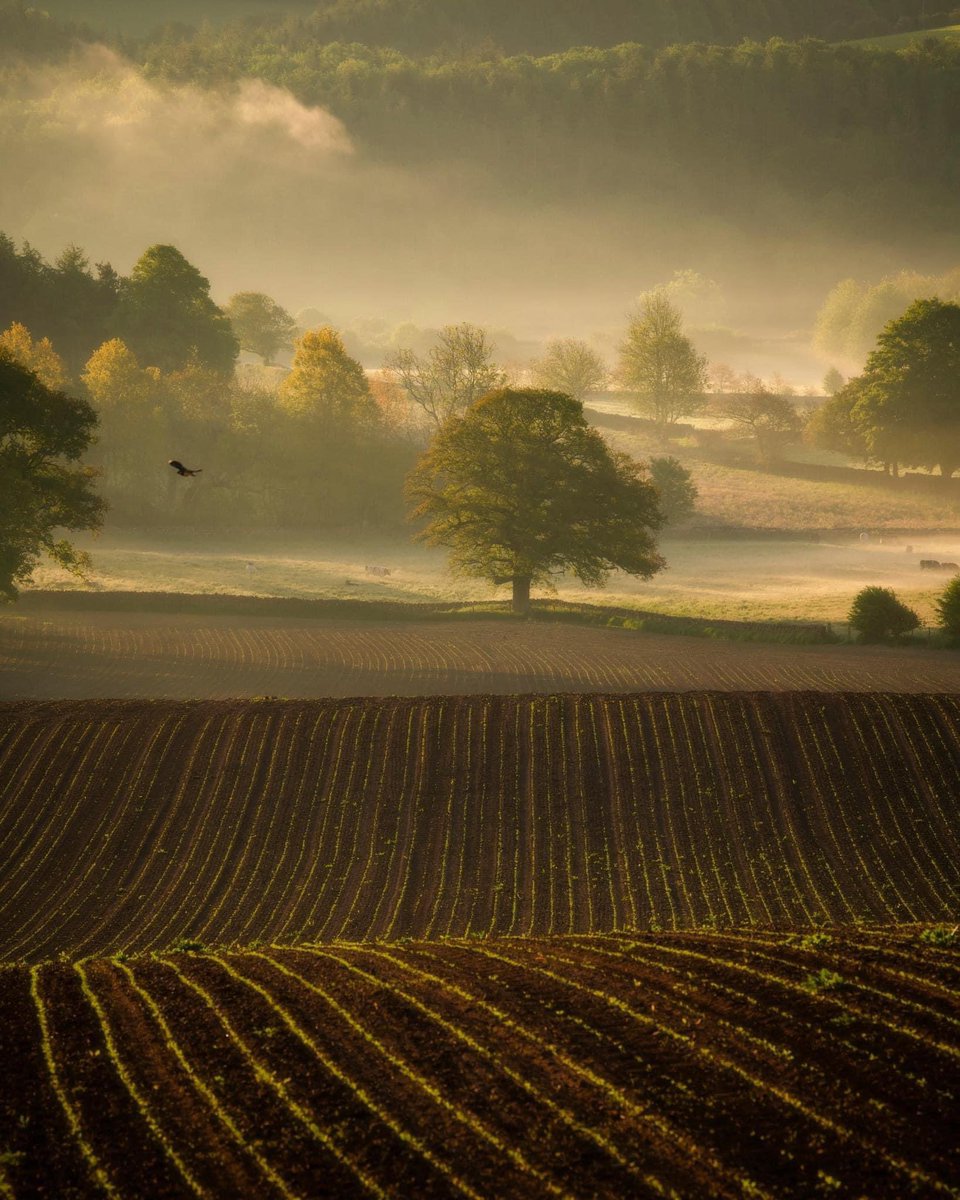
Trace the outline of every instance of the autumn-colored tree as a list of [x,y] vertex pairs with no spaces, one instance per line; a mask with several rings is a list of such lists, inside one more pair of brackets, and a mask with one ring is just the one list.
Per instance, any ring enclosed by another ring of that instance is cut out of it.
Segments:
[[448,418],[408,479],[407,494],[413,506],[411,518],[425,522],[417,539],[448,548],[453,567],[462,574],[512,586],[514,612],[528,610],[531,586],[565,570],[591,586],[602,586],[610,570],[619,569],[646,579],[665,565],[655,546],[654,533],[664,523],[656,491],[644,476],[643,466],[624,455],[612,453],[598,432],[587,425],[582,405],[565,394],[531,389],[501,389],[481,398],[462,415]]
[[36,376],[46,387],[55,391],[61,390],[67,385],[68,379],[65,366],[48,338],[34,340],[29,331],[23,324],[16,322],[0,335],[0,351]]
[[170,457],[176,457],[176,452],[167,446],[167,415],[163,406],[161,374],[157,368],[141,368],[136,356],[121,339],[113,339],[97,349],[87,363],[81,378],[99,418],[100,428],[94,457],[104,471],[104,489],[112,506],[120,513],[142,516],[151,503],[160,503],[165,493],[166,479],[160,472]]
[[342,338],[336,330],[328,326],[305,332],[296,344],[292,370],[280,387],[280,404],[290,415],[321,423],[331,435],[337,432],[346,434],[377,423],[378,411],[362,366],[347,354]]

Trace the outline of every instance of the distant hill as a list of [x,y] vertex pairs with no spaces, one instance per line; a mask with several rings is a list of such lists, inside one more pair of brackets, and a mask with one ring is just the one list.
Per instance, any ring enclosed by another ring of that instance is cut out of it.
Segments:
[[936,28],[927,28],[911,32],[903,32],[869,38],[857,39],[854,44],[869,47],[874,47],[886,50],[900,50],[928,38],[934,38],[952,41],[960,41],[960,23]]
[[628,41],[657,46],[683,42],[735,43],[744,38],[798,38],[809,36],[838,40],[910,32],[918,24],[946,24],[953,14],[948,10],[931,13],[923,0],[740,0],[733,6],[726,0],[595,0],[587,6],[580,0],[386,0],[154,0],[148,5],[129,4],[128,0],[46,0],[42,7],[57,19],[83,22],[112,34],[143,36],[167,22],[220,23],[251,16],[303,18],[306,14],[319,41],[354,41],[398,48],[412,54],[492,45],[509,53],[546,53],[579,45],[609,46]]

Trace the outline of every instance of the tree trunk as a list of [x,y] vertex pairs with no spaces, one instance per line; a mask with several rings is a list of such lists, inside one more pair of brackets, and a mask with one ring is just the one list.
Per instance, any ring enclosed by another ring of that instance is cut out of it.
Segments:
[[515,614],[525,614],[529,611],[531,579],[527,577],[514,576],[512,581],[513,595],[512,607]]

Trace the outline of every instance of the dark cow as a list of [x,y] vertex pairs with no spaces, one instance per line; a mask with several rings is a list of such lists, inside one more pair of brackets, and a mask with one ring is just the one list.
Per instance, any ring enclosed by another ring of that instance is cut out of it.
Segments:
[[950,570],[955,572],[960,571],[960,565],[954,562],[940,562],[940,570]]
[[941,565],[938,560],[920,560],[920,570],[935,570],[940,569]]

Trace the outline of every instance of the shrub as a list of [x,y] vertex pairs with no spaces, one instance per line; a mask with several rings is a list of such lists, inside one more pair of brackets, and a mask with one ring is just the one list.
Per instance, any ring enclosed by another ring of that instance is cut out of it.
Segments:
[[898,638],[919,627],[920,619],[914,611],[899,601],[892,590],[876,586],[863,588],[855,598],[848,619],[851,626],[856,631],[861,642],[877,642],[889,637]]
[[920,941],[926,944],[938,947],[951,947],[958,941],[958,931],[960,927],[956,926],[951,928],[944,925],[938,925],[925,929],[920,935]]
[[960,574],[949,582],[941,596],[934,602],[939,616],[939,623],[951,640],[960,642]]
[[813,992],[836,990],[846,985],[842,976],[826,968],[822,968],[816,973],[808,974],[804,982],[804,987]]
[[651,481],[660,493],[660,507],[668,524],[676,524],[689,519],[693,514],[698,493],[696,485],[692,482],[691,473],[674,457],[656,457],[650,459],[649,465]]

